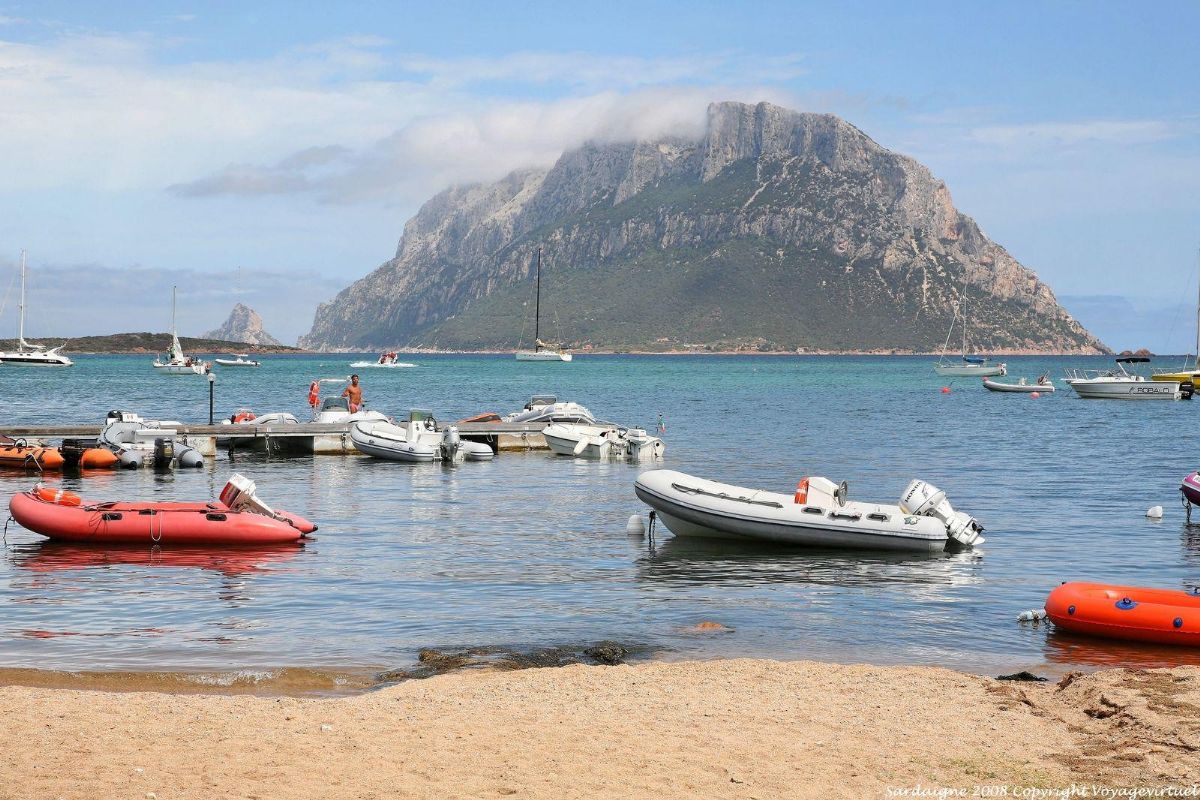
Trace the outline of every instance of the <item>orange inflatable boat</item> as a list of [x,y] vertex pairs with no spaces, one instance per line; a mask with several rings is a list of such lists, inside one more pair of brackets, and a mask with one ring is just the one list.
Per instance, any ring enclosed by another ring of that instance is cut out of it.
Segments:
[[1054,589],[1048,597],[1045,606],[1047,615],[1056,626],[1075,632],[1101,637],[1196,647],[1200,647],[1200,595],[1177,590],[1132,587],[1082,582],[1067,582]]
[[3,435],[0,439],[0,467],[36,470],[56,470],[61,469],[64,459],[57,448],[52,448],[29,445],[24,439],[13,439]]

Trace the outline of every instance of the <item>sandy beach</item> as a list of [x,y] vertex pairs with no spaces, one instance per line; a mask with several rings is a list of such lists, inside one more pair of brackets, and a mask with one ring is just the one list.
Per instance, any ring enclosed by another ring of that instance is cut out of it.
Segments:
[[0,798],[215,798],[677,797],[740,798],[899,796],[905,789],[1008,787],[1008,792],[1083,786],[1159,787],[1188,785],[1200,772],[1200,669],[1109,671],[1065,678],[1058,683],[1010,683],[929,667],[880,667],[758,660],[730,660],[609,667],[581,666],[508,672],[465,672],[408,682],[373,693],[330,699],[102,692],[8,686],[0,689]]

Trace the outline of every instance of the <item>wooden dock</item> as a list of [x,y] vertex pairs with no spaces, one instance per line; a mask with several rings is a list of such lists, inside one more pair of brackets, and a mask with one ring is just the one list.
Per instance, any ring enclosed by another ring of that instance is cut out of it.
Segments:
[[[321,424],[315,423],[256,425],[251,423],[231,425],[185,424],[173,426],[178,441],[196,448],[205,456],[214,456],[218,451],[217,439],[228,440],[238,447],[249,447],[270,452],[294,452],[318,454],[335,454],[358,453],[350,439],[348,424]],[[456,425],[463,438],[488,444],[497,452],[548,449],[542,434],[545,423],[463,423]],[[6,426],[0,429],[0,435],[29,441],[50,442],[67,438],[94,439],[100,434],[101,425],[52,425],[48,426]]]

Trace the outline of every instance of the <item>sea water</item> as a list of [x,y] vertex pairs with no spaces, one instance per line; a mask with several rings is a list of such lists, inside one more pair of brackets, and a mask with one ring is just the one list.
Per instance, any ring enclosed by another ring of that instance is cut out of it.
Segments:
[[[421,647],[495,646],[518,649],[618,640],[642,658],[760,657],[942,665],[982,672],[1029,669],[1052,672],[1099,665],[1196,663],[1195,653],[1086,640],[1016,619],[1065,579],[1189,589],[1200,581],[1200,530],[1187,527],[1177,491],[1180,479],[1197,466],[1193,432],[1199,403],[1080,401],[1064,383],[1052,396],[990,394],[975,379],[938,377],[925,357],[579,356],[571,363],[516,362],[511,356],[406,355],[416,368],[360,369],[369,407],[400,417],[411,407],[433,408],[441,420],[519,409],[532,393],[550,393],[585,404],[599,417],[653,430],[662,416],[667,459],[659,465],[587,462],[540,452],[502,453],[490,463],[408,465],[353,456],[220,455],[201,470],[168,474],[139,471],[46,479],[92,499],[200,500],[214,497],[233,470],[255,479],[266,502],[311,518],[321,527],[309,545],[229,554],[62,546],[8,524],[0,565],[0,667],[99,671],[313,669],[376,670],[410,665]],[[916,555],[805,550],[674,539],[661,525],[654,540],[625,534],[629,514],[646,512],[632,492],[636,474],[657,465],[739,485],[790,493],[806,474],[849,481],[851,499],[895,503],[910,478],[921,477],[946,491],[953,505],[985,523],[987,543],[977,551]],[[69,369],[0,367],[5,424],[99,423],[109,409],[133,410],[147,418],[207,422],[209,386],[204,377],[157,375],[148,356],[80,356]],[[241,406],[308,417],[306,395],[312,379],[347,375],[355,355],[266,356],[260,369],[216,367],[215,406],[218,419]],[[1009,379],[1105,364],[1105,358],[1011,358]],[[5,495],[31,487],[37,476],[3,471],[0,486]],[[1153,504],[1166,509],[1161,522],[1143,516]],[[716,622],[728,630],[697,630],[700,622]]]

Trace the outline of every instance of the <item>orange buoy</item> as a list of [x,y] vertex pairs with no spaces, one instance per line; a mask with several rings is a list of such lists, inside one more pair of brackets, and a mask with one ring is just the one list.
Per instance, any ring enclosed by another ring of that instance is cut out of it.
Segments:
[[1196,647],[1200,647],[1200,595],[1174,590],[1079,582],[1067,582],[1054,589],[1048,597],[1045,606],[1047,614],[1056,626],[1075,632],[1100,637]]
[[946,394],[950,393],[952,391],[951,390],[949,386],[945,386],[941,388],[941,393]]
[[49,487],[40,485],[35,488],[35,492],[38,498],[47,502],[65,506],[70,506],[74,507],[82,505],[82,500],[80,496],[62,489],[56,489]]
[[1037,399],[1041,396],[1040,392],[1035,391],[1029,394],[1032,400],[1033,399]]

